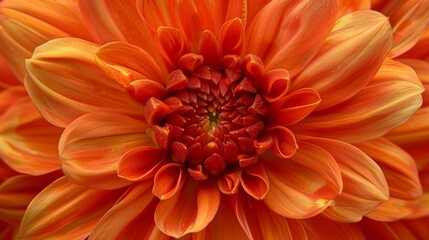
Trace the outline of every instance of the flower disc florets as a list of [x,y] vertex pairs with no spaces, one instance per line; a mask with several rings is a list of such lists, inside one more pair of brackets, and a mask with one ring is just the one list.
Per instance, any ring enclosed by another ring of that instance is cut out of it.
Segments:
[[[222,61],[222,67],[215,67],[203,65],[202,56],[191,54],[182,57],[182,68],[171,72],[167,82],[168,97],[162,100],[152,97],[146,103],[145,120],[152,125],[151,134],[158,145],[170,152],[173,160],[186,165],[189,173],[195,180],[202,180],[207,179],[209,175],[218,175],[230,169],[252,165],[258,160],[258,150],[254,145],[264,133],[264,118],[268,113],[268,103],[260,94],[260,86],[255,85],[255,78],[259,78],[263,69],[261,61],[255,56],[249,55],[242,59],[234,55],[225,56]],[[191,58],[198,61],[190,61]]]

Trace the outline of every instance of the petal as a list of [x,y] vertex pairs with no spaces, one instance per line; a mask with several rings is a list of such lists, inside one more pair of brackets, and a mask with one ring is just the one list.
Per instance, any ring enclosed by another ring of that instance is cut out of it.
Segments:
[[25,74],[25,67],[24,60],[31,57],[31,54],[36,47],[51,39],[70,36],[78,37],[84,39],[91,39],[83,24],[76,1],[35,0],[31,1],[19,1],[7,0],[1,2],[0,9],[0,53],[19,81],[23,81]]
[[[381,65],[389,50],[391,45],[392,31],[387,18],[379,13],[374,11],[365,10],[349,14],[337,20],[334,28],[322,48],[319,52],[292,83],[292,89],[298,89],[304,87],[311,87],[318,91],[321,96],[322,101],[317,109],[324,109],[339,103],[348,99],[360,91],[374,76]],[[341,87],[341,91],[337,90]]]
[[370,9],[371,5],[371,0],[337,0],[338,7],[338,11],[337,16],[340,17],[352,12],[358,11],[359,10]]
[[425,92],[422,94],[423,98],[423,106],[429,106],[429,61],[425,61],[417,59],[400,59],[400,62],[405,64],[411,67],[417,74],[419,79],[420,79],[421,83],[425,89]]
[[427,224],[429,217],[419,219],[410,221],[399,221],[391,223],[388,223],[370,220],[371,219],[366,219],[360,223],[360,225],[367,239],[371,240],[384,239],[408,239],[413,240],[426,239],[429,234]]
[[3,115],[6,110],[13,104],[19,100],[28,96],[26,92],[24,87],[19,85],[17,86],[6,86],[6,89],[0,91],[0,115]]
[[424,0],[412,0],[408,1],[400,1],[392,3],[381,11],[387,16],[388,16],[394,32],[393,46],[389,55],[393,58],[398,56],[412,48],[426,31],[429,24],[429,2]]
[[351,240],[364,240],[366,239],[363,234],[362,230],[360,229],[358,225],[354,224],[340,223],[320,216],[317,216],[312,218],[304,220],[300,220],[300,222],[304,227],[308,237],[308,239],[318,239],[322,236],[329,236],[329,239],[334,240],[342,240],[346,239]]
[[294,135],[288,128],[280,126],[274,126],[276,127],[272,127],[269,129],[273,142],[272,151],[278,156],[282,158],[288,158],[294,155],[298,148],[299,148]]
[[21,221],[25,211],[28,205],[34,197],[60,175],[58,171],[54,173],[48,174],[41,176],[37,176],[19,175],[13,176],[1,183],[0,188],[0,219],[14,224],[19,224]]
[[321,100],[319,93],[315,90],[310,88],[303,88],[291,93],[282,99],[272,104],[270,108],[271,115],[269,120],[273,125],[278,124],[284,126],[291,125],[296,123],[300,121],[306,117],[320,104]]
[[390,199],[380,205],[367,216],[378,221],[391,221],[398,220],[407,216],[414,211],[417,205],[417,200],[422,196],[422,188],[419,179],[416,165],[413,159],[403,150],[384,138],[380,138],[360,143],[355,145],[373,159],[381,168],[389,186]]
[[111,189],[122,187],[132,183],[117,176],[117,172],[118,164],[124,154],[137,147],[153,145],[151,139],[145,134],[146,124],[145,122],[115,113],[100,112],[98,113],[88,113],[78,118],[70,124],[65,130],[60,140],[59,147],[60,157],[63,164],[62,168],[65,175],[75,182],[92,188]]
[[0,119],[0,156],[6,164],[18,172],[31,175],[42,175],[59,169],[61,165],[58,155],[58,142],[63,129],[52,125],[42,118],[42,117],[28,97],[25,97],[10,106]]
[[187,174],[183,171],[185,171],[183,166],[179,164],[173,163],[169,163],[160,168],[155,175],[153,189],[153,194],[162,200],[168,199],[172,197],[177,194],[181,190],[187,179]]
[[248,239],[248,236],[240,224],[235,213],[234,205],[235,200],[233,200],[234,196],[230,197],[226,197],[225,195],[222,195],[221,202],[218,209],[217,213],[214,218],[207,227],[206,227],[201,231],[196,233],[192,233],[193,240],[221,239]]
[[113,76],[116,80],[126,86],[136,79],[150,79],[161,84],[164,84],[161,68],[150,54],[144,50],[134,45],[123,42],[110,42],[100,47],[95,53],[96,60],[109,76]]
[[94,39],[98,42],[102,44],[114,41],[120,41],[129,43],[140,47],[145,50],[158,61],[161,59],[158,48],[150,31],[146,26],[144,22],[141,18],[136,7],[136,2],[131,0],[121,1],[109,1],[111,0],[93,1],[79,0],[79,7],[85,23]]
[[[297,226],[289,226],[289,222],[295,221],[286,218],[274,212],[263,203],[263,202],[250,199],[244,199],[248,196],[240,195],[234,200],[234,206],[237,217],[241,225],[250,239],[301,239],[297,237],[298,233],[295,233],[292,227],[297,228]],[[305,236],[304,231],[301,226],[301,230]]]
[[112,206],[120,196],[123,191],[110,191],[90,189],[71,183],[64,176],[51,184],[36,196],[29,206],[22,221],[19,235],[19,239],[42,239],[49,237],[59,239],[83,239],[87,237],[100,219]]
[[[304,67],[317,52],[329,34],[334,24],[336,11],[336,3],[334,0],[304,1],[285,1],[275,0],[265,5],[255,17],[246,32],[246,46],[244,52],[255,54],[263,59],[268,69],[280,68],[288,70],[293,77],[304,68]],[[316,19],[323,19],[323,21],[313,21]]]
[[118,176],[126,179],[132,181],[137,181],[146,179],[151,178],[155,175],[159,168],[166,163],[166,154],[164,150],[163,150],[148,146],[144,146],[133,149],[125,154],[121,159],[118,164]]
[[0,74],[2,77],[0,81],[0,90],[6,89],[11,87],[13,86],[20,85],[20,83],[16,77],[15,77],[10,68],[6,63],[4,59],[0,55]]
[[131,187],[124,194],[118,203],[105,213],[92,232],[89,239],[102,239],[106,240],[123,239],[170,239],[157,228],[153,219],[155,208],[158,202],[152,193],[152,185],[150,181],[145,181]]
[[263,165],[259,160],[258,162],[245,168],[240,175],[240,179],[241,185],[246,192],[257,200],[261,200],[265,197],[269,190],[269,182],[267,174]]
[[220,46],[221,56],[224,56],[229,54],[233,54],[237,55],[241,53],[241,48],[243,44],[244,40],[244,27],[240,18],[234,18],[224,23],[220,31],[219,42]]
[[356,142],[363,141],[381,136],[408,120],[411,116],[420,106],[422,102],[421,96],[422,88],[413,83],[402,81],[387,81],[365,87],[362,91],[357,94],[350,99],[332,108],[321,111],[309,116],[292,127],[296,134],[304,134],[314,136],[319,136],[336,139],[349,142]]
[[343,190],[341,194],[336,197],[331,207],[326,209],[323,214],[336,221],[347,222],[358,221],[381,203],[387,200],[389,195],[388,186],[385,178],[379,166],[369,157],[363,152],[357,148],[349,144],[335,140],[318,138],[320,139],[307,139],[306,142],[310,142],[326,150],[334,157],[338,164],[340,169],[343,182]]
[[220,202],[220,194],[216,182],[214,181],[195,182],[194,180],[190,180],[185,183],[183,190],[167,200],[162,200],[158,205],[155,211],[155,222],[159,229],[166,234],[177,238],[185,235],[191,232],[198,232],[204,229],[214,218],[218,209]]
[[418,58],[422,59],[426,58],[426,60],[429,56],[429,27],[424,34],[420,37],[419,41],[415,44],[413,48],[412,48],[407,52],[401,55],[401,57],[412,58]]
[[329,206],[330,202],[341,192],[342,185],[338,167],[331,155],[322,149],[316,146],[309,144],[303,142],[303,146],[298,149],[294,156],[289,159],[284,159],[277,157],[273,154],[269,155],[267,153],[261,156],[270,181],[270,189],[264,201],[272,210],[285,217],[297,219],[310,217],[319,213]]
[[27,66],[28,74],[25,83],[28,92],[33,101],[40,111],[43,117],[53,124],[59,126],[64,127],[73,120],[84,113],[96,111],[111,111],[129,114],[130,115],[141,115],[143,112],[143,106],[131,99],[126,97],[125,88],[124,86],[108,76],[96,63],[94,54],[97,50],[97,45],[82,40],[69,38],[53,40],[37,48],[34,53],[31,59],[27,60]]

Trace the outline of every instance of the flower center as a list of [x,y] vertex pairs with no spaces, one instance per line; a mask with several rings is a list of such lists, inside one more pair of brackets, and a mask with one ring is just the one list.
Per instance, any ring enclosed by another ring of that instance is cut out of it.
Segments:
[[171,154],[173,161],[186,165],[190,174],[194,179],[201,180],[207,179],[209,175],[219,175],[231,168],[244,167],[254,164],[259,158],[254,143],[264,133],[264,116],[268,114],[268,105],[266,101],[258,92],[253,79],[259,74],[257,68],[249,70],[250,63],[256,57],[250,56],[242,60],[237,56],[226,56],[223,60],[223,67],[210,67],[201,63],[195,64],[191,61],[191,67],[186,65],[182,68],[171,72],[167,84],[168,97],[163,100],[152,98],[147,101],[145,114],[147,122],[152,124],[151,133],[155,142],[162,148],[168,150]]

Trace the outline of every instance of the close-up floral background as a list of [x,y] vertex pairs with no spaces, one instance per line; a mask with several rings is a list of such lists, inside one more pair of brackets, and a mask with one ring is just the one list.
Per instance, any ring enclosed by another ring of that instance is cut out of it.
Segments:
[[429,0],[84,0],[0,0],[0,239],[322,239],[429,239],[429,47]]

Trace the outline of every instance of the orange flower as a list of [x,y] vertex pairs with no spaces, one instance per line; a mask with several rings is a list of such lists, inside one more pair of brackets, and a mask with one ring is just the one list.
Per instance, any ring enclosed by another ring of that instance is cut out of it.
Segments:
[[[404,65],[386,58],[391,50],[393,32],[386,17],[370,10],[351,13],[337,20],[336,0],[292,1],[229,1],[225,2],[187,1],[79,1],[83,18],[97,43],[75,38],[56,39],[38,47],[26,64],[27,74],[25,85],[31,98],[43,116],[54,125],[65,128],[59,143],[59,153],[66,178],[60,178],[41,192],[31,203],[21,225],[20,235],[22,239],[53,237],[107,239],[129,238],[153,239],[188,236],[198,239],[213,239],[224,238],[283,239],[288,236],[305,236],[304,223],[296,220],[321,215],[335,221],[358,221],[389,198],[388,182],[377,162],[353,144],[366,141],[378,142],[381,136],[405,122],[421,106],[423,89],[415,73]],[[399,167],[407,174],[413,170],[407,162]],[[379,164],[391,165],[380,159]]]

